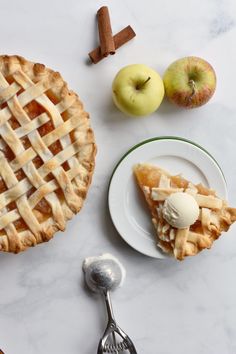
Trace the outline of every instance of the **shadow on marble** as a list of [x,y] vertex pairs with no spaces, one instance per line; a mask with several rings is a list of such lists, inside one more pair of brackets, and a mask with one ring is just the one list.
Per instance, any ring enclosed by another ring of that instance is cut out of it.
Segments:
[[[95,13],[93,24],[93,28],[92,30],[93,42],[91,44],[91,50],[90,48],[89,52],[98,47],[99,45],[98,27],[97,24],[97,17]],[[87,55],[84,61],[85,65],[89,66],[94,65],[88,55]]]
[[7,261],[13,259],[11,258],[16,257],[16,255],[11,253],[3,252],[1,252],[0,257],[0,262],[5,262],[7,259]]
[[[99,327],[99,331],[101,332],[101,336],[105,328],[106,322],[107,320],[105,303],[101,294],[95,293],[90,290],[84,280],[84,276],[82,277],[81,277],[78,286],[79,284],[79,288],[80,292],[82,290],[85,295],[90,299],[88,300],[94,303],[96,302],[96,310],[97,312],[93,315],[100,320],[98,322]],[[98,340],[99,342],[99,337]]]
[[[138,117],[128,116],[121,112],[115,105],[112,100],[111,98],[107,103],[106,106],[103,107],[104,111],[104,121],[107,125],[107,123],[113,124],[111,123],[117,122],[127,124],[125,123],[130,124],[130,122],[140,120],[141,122],[144,118],[145,121],[147,117]],[[184,113],[186,116],[186,114],[189,110],[183,109],[185,108],[178,107],[170,102],[168,100],[165,96],[163,100],[163,101],[157,111],[156,111],[152,114],[153,116],[158,115],[159,117],[164,116],[164,117],[168,116],[168,118],[176,118],[176,114]]]
[[184,109],[175,105],[168,101],[167,97],[165,96],[160,106],[157,111],[160,115],[165,115],[165,116],[169,115],[170,119],[172,117],[174,118],[176,115],[176,113],[180,113],[181,111],[186,112],[186,109]]
[[115,121],[120,121],[118,122],[126,121],[127,119],[127,117],[130,119],[137,119],[134,117],[129,117],[120,111],[119,110],[115,105],[112,100],[112,97],[107,103],[106,107],[105,105],[104,108],[104,115],[106,122],[107,123]]
[[84,61],[84,62],[87,66],[91,66],[94,65],[89,57],[86,57]]
[[101,213],[101,223],[102,231],[104,236],[107,240],[117,251],[121,251],[123,256],[125,252],[125,257],[141,257],[143,256],[129,246],[122,238],[117,231],[112,222],[109,211],[107,199],[109,185],[108,181],[106,188],[106,193],[104,193],[104,196],[102,200],[102,204],[104,204],[100,207],[102,208],[107,212]]

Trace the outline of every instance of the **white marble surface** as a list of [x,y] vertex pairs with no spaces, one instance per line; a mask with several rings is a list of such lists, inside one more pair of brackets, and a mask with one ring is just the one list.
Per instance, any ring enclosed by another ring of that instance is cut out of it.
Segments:
[[[1,1],[1,53],[20,54],[34,61],[41,62],[61,72],[72,88],[79,93],[90,114],[98,145],[95,176],[87,200],[81,213],[70,222],[65,233],[60,233],[49,243],[18,255],[0,254],[0,346],[6,354],[95,354],[98,340],[104,329],[105,319],[102,302],[98,297],[88,294],[83,285],[81,263],[85,257],[107,251],[120,258],[127,269],[127,278],[123,288],[113,294],[114,306],[118,321],[134,340],[139,354],[236,354],[236,285],[235,280],[236,258],[236,225],[214,245],[213,249],[181,263],[151,259],[135,252],[124,243],[116,232],[110,220],[107,207],[107,188],[110,175],[117,161],[126,150],[141,140],[160,135],[179,135],[193,140],[202,145],[212,153],[223,168],[227,180],[231,203],[236,206],[236,187],[235,183],[236,167],[236,101],[235,97],[236,57],[236,4],[234,0],[214,0],[198,1],[190,0],[102,1],[62,0]],[[188,111],[177,109],[165,101],[156,113],[145,119],[126,119],[114,107],[111,101],[111,83],[115,74],[122,66],[132,63],[144,63],[153,67],[162,74],[167,66],[174,60],[185,55],[196,55],[207,59],[215,68],[218,78],[218,86],[215,96],[207,105],[199,109]],[[95,13],[101,4],[110,6],[114,33],[129,24],[137,31],[137,38],[119,50],[117,54],[94,66],[86,65],[87,54],[97,43]]]

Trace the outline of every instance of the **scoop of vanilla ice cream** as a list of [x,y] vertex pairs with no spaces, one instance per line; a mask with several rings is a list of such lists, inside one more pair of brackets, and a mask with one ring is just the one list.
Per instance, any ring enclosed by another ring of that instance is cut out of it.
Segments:
[[172,226],[179,229],[186,228],[195,223],[198,218],[199,214],[199,207],[194,197],[189,194],[182,192],[178,192],[172,194],[165,200],[163,208],[163,218]]

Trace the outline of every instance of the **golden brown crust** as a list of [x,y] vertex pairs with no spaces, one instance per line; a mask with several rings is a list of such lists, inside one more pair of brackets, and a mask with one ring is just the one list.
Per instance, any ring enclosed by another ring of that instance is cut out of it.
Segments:
[[91,181],[95,163],[96,147],[93,131],[90,126],[89,115],[84,111],[82,103],[77,95],[70,90],[60,74],[46,67],[42,64],[31,62],[17,55],[13,56],[2,55],[0,59],[0,158],[1,162],[0,171],[0,250],[15,253],[22,251],[31,246],[50,240],[56,231],[65,229],[66,221],[81,209]]

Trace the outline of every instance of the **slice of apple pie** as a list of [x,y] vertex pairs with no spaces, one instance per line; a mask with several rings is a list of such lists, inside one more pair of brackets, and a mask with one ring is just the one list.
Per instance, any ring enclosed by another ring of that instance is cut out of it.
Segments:
[[134,167],[134,173],[138,183],[144,195],[152,215],[152,221],[156,231],[157,237],[157,245],[165,252],[171,254],[178,260],[182,260],[187,256],[195,255],[205,248],[210,248],[215,240],[220,236],[223,231],[227,231],[229,227],[236,219],[236,208],[229,208],[227,201],[218,198],[215,191],[207,188],[200,184],[196,185],[188,181],[179,175],[173,176],[159,167],[147,164],[139,164]]

